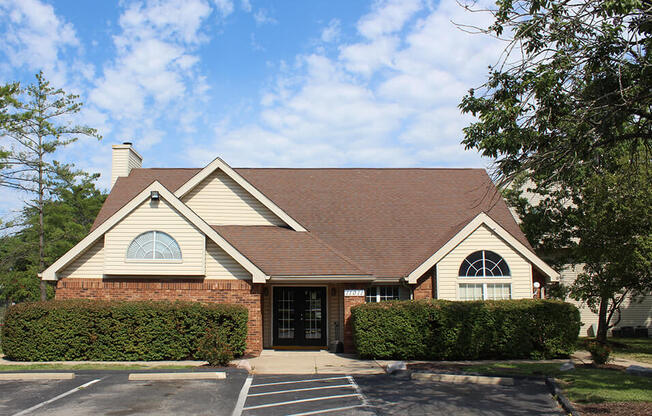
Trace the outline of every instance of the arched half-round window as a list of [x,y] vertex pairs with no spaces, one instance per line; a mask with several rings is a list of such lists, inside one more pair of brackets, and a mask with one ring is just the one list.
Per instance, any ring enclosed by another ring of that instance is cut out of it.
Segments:
[[129,260],[182,260],[181,250],[177,242],[169,235],[163,232],[157,231],[148,231],[137,236],[130,244],[128,248],[126,258]]
[[462,263],[459,270],[459,277],[510,277],[510,271],[509,267],[503,258],[494,252],[486,250],[481,250],[470,254]]

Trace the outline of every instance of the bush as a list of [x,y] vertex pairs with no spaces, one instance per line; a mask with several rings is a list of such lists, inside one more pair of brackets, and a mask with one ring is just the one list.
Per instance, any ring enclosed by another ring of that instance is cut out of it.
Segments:
[[520,300],[457,302],[440,300],[398,301],[364,304],[352,308],[353,329],[354,341],[359,355],[364,358],[387,359],[472,360],[483,359],[512,359],[523,358],[540,359],[567,356],[574,352],[580,327],[580,314],[575,306],[560,301],[524,299]]
[[607,344],[596,341],[590,341],[585,344],[586,349],[591,355],[593,362],[600,365],[605,364],[609,361],[612,350]]
[[209,329],[199,342],[198,357],[208,362],[212,366],[225,366],[234,358],[233,349],[229,341],[228,335],[220,327],[209,328]]
[[243,355],[246,345],[248,310],[243,306],[185,302],[65,300],[27,303],[21,303],[7,309],[2,337],[4,354],[10,359],[22,361],[65,360],[174,360],[198,358],[199,341],[210,327],[219,328],[235,355]]

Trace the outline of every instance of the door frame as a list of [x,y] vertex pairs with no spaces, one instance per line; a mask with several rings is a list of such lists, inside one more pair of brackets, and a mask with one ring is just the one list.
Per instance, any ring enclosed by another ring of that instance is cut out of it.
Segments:
[[330,299],[329,286],[326,284],[305,284],[301,285],[297,284],[278,284],[274,285],[271,285],[270,296],[270,315],[271,319],[270,330],[270,343],[272,349],[277,347],[288,348],[296,347],[298,349],[307,347],[297,346],[279,346],[274,344],[274,335],[276,328],[276,324],[274,302],[274,291],[276,287],[322,287],[325,289],[326,299],[325,313],[326,329],[326,343],[322,346],[314,346],[313,348],[327,347],[328,346],[330,331],[330,322],[329,317]]

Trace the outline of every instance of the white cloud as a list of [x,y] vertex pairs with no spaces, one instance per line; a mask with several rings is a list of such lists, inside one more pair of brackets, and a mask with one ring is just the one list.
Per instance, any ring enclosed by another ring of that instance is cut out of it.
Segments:
[[218,10],[223,17],[225,17],[233,13],[234,9],[234,5],[232,0],[213,0]]
[[470,117],[461,115],[457,106],[468,88],[482,84],[488,65],[494,63],[502,47],[501,43],[488,37],[470,35],[458,29],[451,21],[487,26],[490,17],[466,12],[454,0],[444,0],[435,6],[426,6],[418,1],[376,1],[368,14],[360,18],[356,27],[359,34],[358,42],[338,43],[339,21],[330,21],[322,31],[321,42],[333,42],[336,47],[336,55],[330,55],[318,44],[312,53],[298,56],[292,66],[282,62],[273,87],[262,94],[258,122],[240,124],[222,120],[213,143],[190,142],[188,146],[188,156],[202,162],[209,160],[208,155],[219,154],[235,165],[282,166],[482,166],[487,163],[474,151],[465,151],[460,143],[463,137],[462,128],[469,123]]
[[375,39],[371,42],[367,42],[348,45],[341,48],[340,58],[343,62],[347,70],[369,76],[382,67],[391,67],[400,39],[397,37],[384,36]]
[[4,20],[4,24],[0,22],[0,28],[4,27],[4,32],[0,37],[0,48],[7,58],[11,66],[15,68],[24,67],[34,72],[42,69],[53,84],[61,86],[67,83],[68,70],[67,65],[61,61],[61,55],[69,49],[75,49],[79,47],[79,42],[74,27],[63,19],[56,15],[52,5],[43,3],[37,0],[2,0],[0,4],[0,19]]
[[254,12],[253,17],[257,25],[270,24],[274,24],[278,23],[277,20],[270,16],[268,11],[266,9],[260,8]]
[[329,22],[328,26],[324,28],[321,34],[321,41],[328,43],[333,42],[339,40],[341,33],[341,21],[337,19],[333,19]]
[[252,11],[252,6],[250,0],[241,0],[241,6],[244,11],[248,13]]
[[365,37],[369,39],[374,39],[378,37],[396,32],[402,29],[405,24],[415,13],[421,9],[423,3],[419,0],[388,0],[384,1],[375,1],[372,12],[364,16],[359,22],[357,27],[359,32]]
[[[213,12],[205,0],[152,0],[146,3],[133,3],[124,11],[119,20],[121,32],[113,38],[118,52],[116,58],[105,66],[101,77],[97,79],[90,95],[90,103],[99,109],[107,112],[114,121],[119,122],[121,134],[134,140],[141,149],[145,150],[161,141],[164,135],[155,131],[155,120],[169,120],[182,113],[177,108],[185,107],[190,112],[195,101],[201,100],[206,91],[206,82],[195,68],[200,58],[195,51],[197,46],[208,39],[202,30],[202,24]],[[220,3],[221,11],[229,7],[224,3]]]

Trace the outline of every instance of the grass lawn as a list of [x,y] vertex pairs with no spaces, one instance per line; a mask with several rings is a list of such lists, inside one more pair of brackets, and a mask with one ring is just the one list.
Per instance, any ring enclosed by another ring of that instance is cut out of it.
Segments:
[[610,338],[609,340],[613,349],[613,355],[619,358],[628,359],[650,364],[652,364],[652,338]]
[[181,365],[171,365],[152,367],[153,366],[135,365],[126,365],[117,363],[115,364],[37,364],[15,365],[0,365],[0,371],[17,372],[27,370],[133,370],[154,369],[158,370],[163,369],[185,369],[194,368],[197,366]]
[[524,376],[541,375],[556,377],[569,400],[578,403],[624,402],[652,402],[652,378],[627,374],[623,371],[612,369],[579,367],[569,372],[560,372],[558,363],[520,363],[516,364],[501,363],[486,365],[474,365],[463,368],[467,372],[475,372],[490,375],[519,375]]

